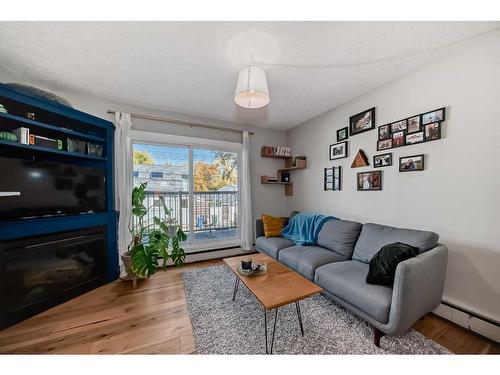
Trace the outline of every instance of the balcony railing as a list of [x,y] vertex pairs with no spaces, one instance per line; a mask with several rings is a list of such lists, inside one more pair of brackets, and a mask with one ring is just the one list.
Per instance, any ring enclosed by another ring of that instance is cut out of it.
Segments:
[[[197,192],[193,193],[193,201],[194,221],[193,232],[232,229],[238,227],[238,192],[234,191],[210,191],[208,192]],[[176,192],[170,192],[146,191],[146,198],[144,203],[146,207],[150,206],[162,196],[164,197],[167,208],[171,210],[171,217],[175,218],[183,231],[188,232],[190,226],[189,193],[184,191]],[[153,216],[164,217],[164,210],[161,204],[156,204],[144,219],[147,224],[153,224]]]

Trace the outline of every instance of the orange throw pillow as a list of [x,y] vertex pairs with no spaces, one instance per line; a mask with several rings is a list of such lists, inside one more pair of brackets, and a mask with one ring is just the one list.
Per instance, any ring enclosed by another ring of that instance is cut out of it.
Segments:
[[276,217],[271,216],[262,214],[262,218],[265,237],[279,237],[281,231],[284,227],[284,225],[286,218]]

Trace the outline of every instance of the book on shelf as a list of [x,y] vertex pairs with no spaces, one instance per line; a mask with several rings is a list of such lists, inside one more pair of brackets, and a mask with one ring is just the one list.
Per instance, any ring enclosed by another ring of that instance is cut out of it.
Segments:
[[268,182],[278,182],[278,181],[277,177],[269,176],[265,176],[265,181]]

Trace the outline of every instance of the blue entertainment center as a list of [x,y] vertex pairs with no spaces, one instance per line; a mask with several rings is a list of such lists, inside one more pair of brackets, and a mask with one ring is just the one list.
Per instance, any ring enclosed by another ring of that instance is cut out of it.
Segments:
[[[119,274],[117,243],[117,214],[114,203],[113,179],[114,151],[114,126],[111,122],[82,112],[61,104],[23,93],[0,83],[0,102],[7,112],[0,112],[0,132],[18,135],[17,140],[0,138],[0,175],[0,329],[19,321],[117,278]],[[22,187],[23,175],[31,181],[40,180],[40,184]],[[1,192],[7,188],[14,192]],[[57,203],[64,202],[58,209]]]

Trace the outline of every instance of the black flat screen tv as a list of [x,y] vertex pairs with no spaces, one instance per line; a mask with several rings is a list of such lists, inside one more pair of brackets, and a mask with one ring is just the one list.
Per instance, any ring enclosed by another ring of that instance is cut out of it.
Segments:
[[0,220],[24,219],[37,217],[67,215],[98,212],[102,212],[106,210],[105,169],[87,167],[62,162],[25,159],[0,155]]

